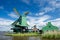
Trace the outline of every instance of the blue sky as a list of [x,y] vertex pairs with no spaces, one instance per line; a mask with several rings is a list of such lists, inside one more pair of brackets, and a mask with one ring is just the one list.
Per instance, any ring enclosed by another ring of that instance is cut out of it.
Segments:
[[[33,27],[32,26],[36,24],[38,28],[40,28],[41,30],[42,26],[47,25],[45,24],[49,21],[53,23],[52,24],[58,27],[60,27],[60,0],[0,0],[0,31],[2,29],[3,30],[8,30],[8,28],[12,28],[10,26],[11,22],[12,24],[17,18],[18,20],[18,17],[15,13],[13,9],[14,8],[16,8],[18,12],[22,15],[24,12],[29,11],[29,14],[27,16],[27,20],[28,18],[27,23],[31,26],[29,28]],[[32,23],[33,25],[31,25]],[[9,24],[9,27],[8,26]],[[4,29],[4,28],[5,28],[6,29]]]

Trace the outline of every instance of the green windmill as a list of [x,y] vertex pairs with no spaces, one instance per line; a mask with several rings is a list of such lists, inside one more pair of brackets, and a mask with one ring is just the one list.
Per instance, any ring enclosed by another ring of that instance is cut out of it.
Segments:
[[51,24],[51,22],[48,22],[46,26],[42,28],[43,33],[44,32],[53,31],[58,31],[59,29],[59,28]]
[[14,22],[11,24],[15,27],[12,28],[14,32],[28,32],[28,26],[27,22],[26,17],[29,12],[26,12],[22,15],[20,15],[16,9],[14,8],[15,13],[20,17]]

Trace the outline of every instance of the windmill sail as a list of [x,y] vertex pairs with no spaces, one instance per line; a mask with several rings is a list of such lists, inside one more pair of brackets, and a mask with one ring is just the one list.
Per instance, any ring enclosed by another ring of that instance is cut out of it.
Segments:
[[28,11],[23,14],[26,15],[29,13],[29,12]]
[[15,7],[14,9],[13,9],[15,13],[19,16],[20,16],[20,15],[16,9]]
[[[17,20],[13,23],[11,24],[13,25],[21,25],[22,20],[21,17],[22,19],[21,15],[18,19],[19,20]],[[18,23],[19,24],[17,24],[17,23]]]
[[19,19],[17,20],[16,21],[12,23],[12,25],[16,25],[17,24]]
[[16,9],[17,8],[14,8],[14,12],[19,16],[18,20],[16,20],[16,21],[11,24],[13,25],[17,25],[17,23],[21,24],[21,16]]

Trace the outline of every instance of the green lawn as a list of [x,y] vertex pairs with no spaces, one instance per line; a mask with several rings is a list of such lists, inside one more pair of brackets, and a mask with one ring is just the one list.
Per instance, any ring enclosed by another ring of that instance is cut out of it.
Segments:
[[15,33],[11,34],[7,33],[4,35],[9,36],[38,36],[40,34],[36,33]]

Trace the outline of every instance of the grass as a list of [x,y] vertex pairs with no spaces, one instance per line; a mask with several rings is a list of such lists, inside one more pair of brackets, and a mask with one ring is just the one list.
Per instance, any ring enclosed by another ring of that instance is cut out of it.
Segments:
[[[58,31],[47,31],[49,32],[45,32],[42,34],[41,35],[42,38],[53,39],[55,39],[60,38],[60,32]],[[4,35],[9,36],[40,36],[40,34],[36,33],[11,33],[13,34],[9,33],[11,34],[8,33]]]
[[44,38],[49,38],[47,39],[51,38],[49,39],[55,38],[53,39],[60,38],[60,32],[54,31],[55,32],[51,31],[48,31],[50,32],[46,32],[41,35],[43,39]]
[[4,35],[9,36],[38,36],[40,34],[36,33],[16,33],[10,34],[8,33]]

